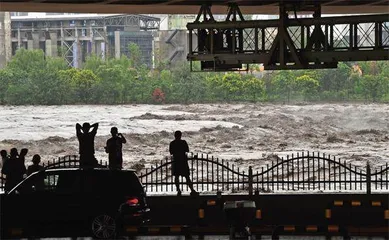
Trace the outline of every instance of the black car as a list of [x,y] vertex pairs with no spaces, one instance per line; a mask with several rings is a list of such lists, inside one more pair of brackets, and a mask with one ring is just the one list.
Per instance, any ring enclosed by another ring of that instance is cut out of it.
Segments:
[[149,211],[146,202],[144,189],[135,172],[130,170],[86,169],[71,168],[40,171],[29,176],[8,193],[1,195],[0,223],[1,231],[1,239],[28,237],[57,237],[90,236],[109,239],[115,238],[127,224],[132,226],[142,224],[147,221]]

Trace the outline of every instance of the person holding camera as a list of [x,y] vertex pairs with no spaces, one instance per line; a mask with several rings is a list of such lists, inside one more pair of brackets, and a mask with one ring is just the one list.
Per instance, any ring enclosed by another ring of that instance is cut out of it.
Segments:
[[107,141],[105,149],[106,153],[108,153],[109,159],[109,168],[111,169],[115,169],[119,170],[122,169],[123,158],[122,157],[122,144],[126,143],[126,140],[124,136],[120,133],[118,133],[118,131],[117,127],[112,127],[111,129],[111,133],[112,137],[109,139]]

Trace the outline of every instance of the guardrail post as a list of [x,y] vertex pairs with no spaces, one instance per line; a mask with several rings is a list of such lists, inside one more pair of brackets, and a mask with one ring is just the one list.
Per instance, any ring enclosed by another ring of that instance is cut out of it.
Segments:
[[366,188],[367,192],[366,193],[370,195],[371,193],[371,170],[369,162],[367,162],[366,169]]
[[251,165],[249,168],[249,173],[248,180],[249,186],[248,188],[249,192],[249,196],[252,196],[253,194],[253,173]]

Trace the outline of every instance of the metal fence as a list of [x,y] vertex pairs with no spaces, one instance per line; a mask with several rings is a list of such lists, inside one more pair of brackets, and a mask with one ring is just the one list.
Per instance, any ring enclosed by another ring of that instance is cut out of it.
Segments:
[[[255,166],[234,165],[229,161],[202,154],[188,154],[188,161],[191,172],[190,176],[195,187],[200,192],[206,192],[227,191],[232,193],[241,192],[247,192],[251,195],[255,192],[294,192],[299,191],[348,192],[366,192],[367,194],[389,190],[389,168],[388,163],[372,170],[368,163],[363,167],[355,166],[334,156],[312,152],[303,152],[289,155],[284,158],[278,158],[269,164],[261,166],[259,161]],[[167,159],[157,162],[152,166],[142,169],[138,175],[147,192],[153,192],[158,193],[175,191],[174,177],[171,170],[173,160]],[[79,156],[66,156],[47,162],[46,169],[63,168],[79,168]],[[0,174],[0,190],[4,190],[5,178]],[[181,178],[180,189],[189,190]],[[100,161],[100,167],[107,167],[107,162]]]
[[[372,170],[369,164],[364,167],[354,166],[336,157],[324,154],[309,152],[304,152],[290,155],[285,158],[277,158],[277,160],[258,168],[251,166],[237,166],[225,160],[202,154],[190,154],[188,160],[191,172],[192,181],[196,189],[201,192],[229,191],[230,192],[247,192],[252,195],[255,192],[279,192],[312,191],[334,192],[338,191],[345,192],[349,191],[354,192],[364,192],[368,193],[385,191],[389,190],[389,168],[388,164],[384,165]],[[139,176],[143,184],[145,185],[148,192],[168,192],[175,191],[174,178],[171,171],[172,161],[167,158],[165,160],[143,170]],[[181,180],[180,188],[188,188]]]

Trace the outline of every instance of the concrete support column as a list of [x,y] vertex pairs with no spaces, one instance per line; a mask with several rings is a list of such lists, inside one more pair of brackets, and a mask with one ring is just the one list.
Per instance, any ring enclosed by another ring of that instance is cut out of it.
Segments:
[[4,14],[5,14],[4,12],[0,12],[0,69],[4,67],[5,67],[6,63],[6,59],[5,42],[5,33]]
[[64,40],[65,42],[64,35],[64,30],[61,22],[60,36],[61,36],[60,42],[61,40],[61,54],[65,54],[63,53],[64,49]]
[[0,12],[0,69],[4,67],[5,67],[5,42],[4,25],[4,13]]
[[78,52],[77,57],[78,59],[77,58],[78,66],[76,67],[81,68],[82,66],[82,54],[83,54],[81,42],[80,40],[77,40],[76,45],[77,43],[76,47],[77,45],[77,52]]
[[76,68],[80,68],[82,65],[82,58],[81,43],[79,39],[79,33],[77,27],[75,29],[75,42],[73,44],[73,57],[74,65],[72,65]]
[[20,28],[18,28],[17,37],[17,42],[18,40],[17,44],[18,43],[17,47],[19,50],[22,46],[21,33]]
[[73,44],[72,51],[73,49],[73,65],[75,68],[79,68],[82,67],[82,52],[81,41],[80,41],[77,39]]
[[58,41],[57,32],[50,32],[49,34],[51,42],[51,56],[53,57],[57,57],[58,55]]
[[101,42],[100,46],[101,52],[102,53],[100,53],[103,60],[106,60],[106,52],[107,54],[106,44],[105,42]]
[[33,45],[33,49],[37,49],[41,48],[39,46],[39,32],[33,32],[32,35]]
[[78,66],[78,58],[79,60],[78,56],[79,52],[78,54],[78,41],[75,41],[72,46],[73,56],[73,67],[77,68]]
[[10,13],[8,12],[0,12],[0,68],[1,68],[5,67],[6,63],[11,60],[12,54],[12,47],[11,34],[11,30]]
[[32,39],[28,39],[27,42],[27,49],[29,50],[33,50],[34,49],[33,40]]
[[95,41],[93,45],[95,46],[95,49],[94,54],[97,56],[102,56],[102,52],[101,43],[100,41]]
[[114,41],[115,45],[114,43],[115,51],[115,58],[119,59],[121,55],[120,44],[120,31],[115,31],[114,34]]
[[45,42],[45,47],[46,49],[45,54],[46,56],[51,57],[53,56],[52,49],[52,40],[50,39],[46,39]]
[[107,58],[109,58],[111,55],[109,47],[107,47],[108,45],[108,37],[107,28],[104,24],[103,32],[104,30],[104,42],[100,44],[101,50],[102,50],[102,54],[101,55],[104,60]]
[[90,50],[89,54],[90,56],[94,54],[95,55],[97,55],[96,42],[94,38],[94,34],[92,26],[90,26]]
[[8,62],[11,60],[12,56],[12,49],[11,30],[11,19],[10,12],[5,12],[4,21],[4,26],[5,40],[6,62]]

